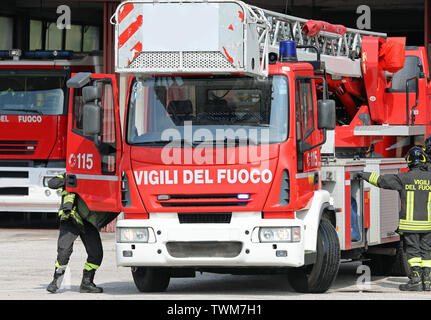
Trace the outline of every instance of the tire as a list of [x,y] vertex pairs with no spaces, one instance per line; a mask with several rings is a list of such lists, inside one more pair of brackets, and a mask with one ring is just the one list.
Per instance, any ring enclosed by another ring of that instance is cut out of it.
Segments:
[[132,274],[134,282],[137,288],[141,292],[162,292],[166,291],[170,281],[170,273],[168,268],[152,267],[139,267],[135,268],[132,268]]
[[370,266],[371,274],[377,276],[407,276],[410,272],[410,267],[408,263],[405,251],[403,247],[402,240],[390,246],[396,248],[396,255],[394,256],[371,254],[366,255],[366,259],[367,258],[371,260],[364,261],[363,264]]
[[305,293],[324,293],[330,288],[338,273],[340,262],[340,247],[337,233],[332,224],[326,219],[322,219],[319,226],[317,238],[317,256],[315,264],[298,268],[293,268],[288,271],[288,279],[290,284],[295,291]]
[[408,262],[407,256],[403,246],[403,242],[402,240],[396,245],[397,251],[397,255],[396,253],[394,264],[393,262],[392,268],[390,274],[392,276],[408,276],[410,273],[410,266]]

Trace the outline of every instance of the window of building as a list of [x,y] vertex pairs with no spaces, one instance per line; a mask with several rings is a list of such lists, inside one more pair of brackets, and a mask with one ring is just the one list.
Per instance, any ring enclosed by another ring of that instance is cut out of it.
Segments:
[[83,50],[81,51],[87,52],[100,49],[100,36],[99,38],[100,33],[100,29],[99,27],[91,26],[84,26],[83,43]]
[[42,45],[42,35],[43,25],[42,21],[38,20],[30,20],[30,40],[29,49],[32,50],[41,50],[43,46]]
[[0,50],[7,50],[12,49],[12,45],[13,25],[13,19],[8,17],[1,17],[0,15],[0,31],[1,29],[0,36]]
[[[96,26],[80,25],[71,25],[71,29],[59,29],[55,22],[49,22],[38,20],[30,20],[30,29],[29,50],[71,50],[77,52],[87,52],[100,50],[100,28]],[[2,44],[2,36],[8,34],[12,35],[12,32],[0,34],[0,47]],[[9,50],[12,45],[12,36],[11,37]],[[2,25],[0,19],[0,30],[2,30]],[[13,24],[11,21],[11,28]]]
[[56,23],[52,22],[48,24],[46,31],[46,45],[45,43],[46,50],[62,50],[63,34],[63,30],[58,28],[57,27]]
[[66,45],[65,50],[81,51],[82,39],[82,26],[78,25],[71,25],[71,29],[66,29]]

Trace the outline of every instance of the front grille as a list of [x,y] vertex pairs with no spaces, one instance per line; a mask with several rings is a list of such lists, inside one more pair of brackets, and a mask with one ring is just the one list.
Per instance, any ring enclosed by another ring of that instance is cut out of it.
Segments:
[[38,141],[16,140],[0,140],[0,155],[31,155],[35,152]]
[[215,207],[231,206],[239,207],[246,206],[251,199],[245,200],[237,200],[237,194],[191,194],[180,195],[176,195],[167,195],[168,200],[159,200],[160,205],[163,207]]
[[178,213],[178,216],[180,224],[187,223],[230,223],[231,219],[232,213]]
[[33,161],[21,160],[16,160],[12,161],[6,160],[0,160],[0,167],[32,167],[33,165],[32,166]]
[[0,171],[0,178],[28,178],[28,175],[29,177],[28,171]]
[[203,241],[201,242],[168,242],[166,245],[168,253],[173,257],[178,258],[195,258],[199,257],[202,258],[233,258],[239,255],[241,251],[243,246],[241,242],[227,241],[226,242],[220,241]]
[[7,187],[5,188],[0,188],[0,196],[17,196],[28,195],[28,188],[26,187]]
[[169,195],[170,199],[236,199],[238,195],[234,194],[199,194],[197,195]]
[[246,206],[248,202],[207,202],[187,203],[181,203],[171,202],[169,203],[161,203],[162,208],[163,207],[213,207],[232,206]]

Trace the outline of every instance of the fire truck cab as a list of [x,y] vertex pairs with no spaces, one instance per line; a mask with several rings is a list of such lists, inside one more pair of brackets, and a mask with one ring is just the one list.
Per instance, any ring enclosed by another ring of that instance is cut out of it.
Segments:
[[[374,60],[380,47],[364,48],[364,44],[387,35],[335,27],[333,32],[318,31],[318,36],[311,38],[302,33],[307,20],[271,12],[236,1],[198,1],[191,3],[164,1],[136,0],[121,3],[111,21],[116,24],[116,71],[128,75],[127,95],[122,133],[115,76],[80,73],[67,82],[71,89],[68,133],[67,190],[79,193],[92,211],[121,212],[125,215],[116,225],[116,253],[118,266],[131,267],[134,281],[138,289],[145,292],[166,290],[171,277],[193,277],[196,271],[231,273],[286,273],[293,288],[302,292],[326,292],[336,277],[341,259],[359,259],[368,253],[390,255],[389,265],[402,264],[401,272],[405,272],[406,262],[395,233],[398,204],[393,195],[354,179],[354,173],[365,169],[383,173],[404,170],[405,164],[395,152],[382,159],[365,157],[359,150],[377,143],[375,139],[398,126],[404,132],[393,134],[395,141],[378,139],[382,149],[411,146],[415,136],[424,136],[427,125],[419,122],[405,128],[405,123],[379,121],[375,116],[374,102],[382,104],[380,95],[364,96],[352,108],[334,88],[341,83],[360,95],[375,88],[371,78],[364,79],[363,72],[385,76],[384,70]],[[343,124],[340,111],[343,107],[351,111],[353,120]],[[160,29],[155,22],[161,16],[176,28]],[[353,79],[366,86],[357,91]],[[411,105],[407,104],[408,113],[416,115]],[[82,121],[72,115],[82,113]]]
[[71,76],[72,72],[86,71],[91,72],[100,72],[100,57],[96,55],[78,55],[70,51],[35,51],[5,50],[0,52],[0,207],[0,212],[58,212],[60,198],[59,194],[49,189],[47,184],[48,179],[65,172],[67,121],[69,98],[69,92],[66,87],[66,82]]

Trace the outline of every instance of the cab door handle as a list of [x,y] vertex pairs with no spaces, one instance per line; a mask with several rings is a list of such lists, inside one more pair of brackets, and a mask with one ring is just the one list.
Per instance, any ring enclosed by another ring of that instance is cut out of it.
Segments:
[[77,180],[76,175],[70,174],[69,173],[66,177],[66,183],[67,187],[73,187],[71,188],[77,187]]

